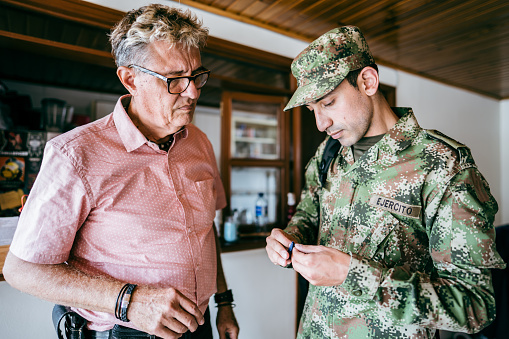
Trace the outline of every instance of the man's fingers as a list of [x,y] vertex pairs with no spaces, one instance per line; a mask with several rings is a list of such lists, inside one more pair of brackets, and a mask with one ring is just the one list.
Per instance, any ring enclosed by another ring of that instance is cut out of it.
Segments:
[[192,318],[197,324],[202,325],[204,322],[204,317],[202,313],[196,305],[191,301],[182,295],[179,303],[182,310],[179,314],[185,315],[189,314]]
[[290,258],[290,254],[288,253],[288,249],[291,243],[296,241],[295,237],[288,234],[280,229],[273,229],[270,236],[267,239],[267,250],[270,260],[274,263],[281,266],[286,266],[291,263]]
[[[179,294],[177,298],[177,303],[173,304],[174,306],[170,316],[170,320],[173,318],[178,322],[193,332],[198,328],[198,325],[204,324],[204,316],[196,305],[191,301],[183,295]],[[178,332],[183,334],[185,332]]]
[[168,339],[179,338],[184,333],[188,331],[195,331],[204,321],[203,315],[197,306],[189,299],[177,290],[173,288],[156,288],[143,286],[139,286],[130,305],[129,314],[129,318],[142,330],[162,338]]
[[268,246],[272,251],[276,252],[282,257],[286,259],[285,254],[285,253],[288,254],[286,248],[281,242],[274,238],[270,236],[266,239],[267,244],[267,248]]
[[170,294],[170,299],[165,310],[163,311],[161,319],[161,325],[176,333],[182,334],[189,330],[193,332],[198,328],[198,325],[203,323],[204,321],[203,315],[198,308],[193,302],[176,290],[170,288],[169,292]]
[[[162,332],[167,336],[178,338],[181,334],[186,333],[189,329],[188,327],[176,319],[174,318],[168,318],[170,319],[165,319],[162,323],[163,327]],[[160,332],[155,335],[161,336]]]
[[272,229],[270,237],[274,238],[277,241],[283,244],[284,245],[289,245],[291,241],[288,237],[288,234],[282,230],[277,228],[273,228],[275,229]]
[[192,332],[196,331],[198,327],[198,323],[195,317],[183,310],[182,312],[178,312],[175,316],[169,319],[170,323],[174,325],[176,327],[169,327],[169,328],[178,332],[179,333],[185,333],[188,329]]
[[315,253],[319,252],[323,250],[323,246],[317,245],[305,245],[296,243],[294,248],[301,252],[306,253]]
[[271,234],[266,240],[267,244],[266,249],[269,259],[275,264],[282,266],[286,266],[289,256],[287,250],[280,241],[279,241]]
[[294,249],[292,252],[292,265],[295,270],[298,270],[299,266],[302,266],[303,264],[302,260],[303,261],[306,255],[306,253],[300,251],[296,248],[294,248]]

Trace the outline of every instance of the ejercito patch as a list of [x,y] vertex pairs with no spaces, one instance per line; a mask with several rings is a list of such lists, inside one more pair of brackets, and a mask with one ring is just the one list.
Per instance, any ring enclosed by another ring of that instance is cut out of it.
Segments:
[[413,205],[406,204],[399,201],[380,196],[375,195],[370,198],[369,205],[375,207],[381,208],[390,212],[400,215],[413,218],[419,218],[421,207]]

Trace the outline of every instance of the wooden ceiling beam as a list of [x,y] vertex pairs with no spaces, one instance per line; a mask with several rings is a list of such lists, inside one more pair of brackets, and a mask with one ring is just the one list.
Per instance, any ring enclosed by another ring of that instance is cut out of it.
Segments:
[[[339,6],[341,6],[341,2],[330,3],[329,1],[330,5],[325,7],[321,10],[312,15],[309,15],[307,19],[304,20],[299,23],[299,30],[301,30],[306,29],[309,25],[313,25],[316,24],[316,21],[320,21],[319,17],[321,17],[327,13],[332,13],[333,9]],[[363,13],[371,11],[375,8],[381,5],[378,3],[373,3],[375,4],[365,6],[363,10],[359,11]],[[305,12],[309,12],[309,8],[308,10]]]
[[179,2],[185,5],[209,12],[218,15],[249,24],[269,30],[277,33],[291,37],[297,39],[305,41],[310,42],[315,39],[310,37],[306,37],[299,34],[294,33],[288,30],[282,29],[263,23],[259,21],[236,14],[220,9],[194,1],[190,0],[180,0]]

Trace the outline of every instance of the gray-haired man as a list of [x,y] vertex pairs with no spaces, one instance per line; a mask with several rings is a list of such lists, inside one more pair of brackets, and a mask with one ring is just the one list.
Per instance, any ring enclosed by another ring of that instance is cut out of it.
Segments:
[[204,133],[191,124],[197,101],[210,73],[201,63],[200,51],[209,33],[191,13],[160,5],[150,5],[129,12],[113,29],[110,38],[117,66],[117,75],[130,94],[120,98],[112,114],[83,127],[75,129],[47,142],[42,167],[20,218],[17,230],[3,272],[8,282],[22,291],[73,308],[67,319],[66,332],[74,331],[82,338],[182,338],[212,339],[208,308],[209,298],[217,291],[215,298],[218,307],[217,326],[221,338],[237,338],[239,328],[232,310],[233,297],[226,284],[221,267],[220,250],[213,222],[215,211],[226,205],[224,192],[211,145]]

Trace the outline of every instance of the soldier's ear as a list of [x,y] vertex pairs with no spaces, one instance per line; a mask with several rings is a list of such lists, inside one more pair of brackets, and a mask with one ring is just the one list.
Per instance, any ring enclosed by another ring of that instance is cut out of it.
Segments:
[[379,77],[377,72],[374,68],[370,67],[364,67],[359,75],[358,81],[359,89],[363,90],[368,96],[373,96],[377,92],[379,85]]

